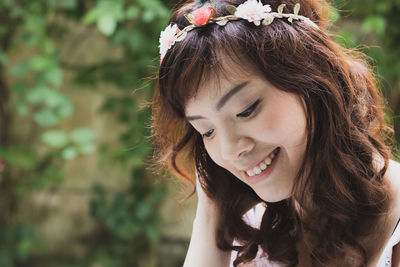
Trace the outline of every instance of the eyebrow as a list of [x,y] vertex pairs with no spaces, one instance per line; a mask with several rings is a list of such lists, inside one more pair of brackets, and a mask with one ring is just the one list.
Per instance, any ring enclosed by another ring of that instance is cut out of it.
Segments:
[[[220,98],[216,105],[216,108],[218,112],[229,100],[249,83],[249,81],[245,81],[245,82],[235,86],[231,89],[224,95]],[[205,117],[199,115],[195,115],[193,116],[186,116],[187,120],[193,121],[194,120],[200,119],[204,119]]]

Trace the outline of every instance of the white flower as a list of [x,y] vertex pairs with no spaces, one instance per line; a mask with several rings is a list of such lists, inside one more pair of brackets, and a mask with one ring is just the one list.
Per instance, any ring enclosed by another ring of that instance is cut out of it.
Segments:
[[176,35],[179,30],[177,25],[171,25],[171,24],[167,26],[164,31],[162,31],[160,35],[159,42],[160,54],[161,58],[163,58],[167,52],[169,48],[171,48],[174,44],[176,40]]
[[250,22],[252,22],[256,25],[259,26],[261,20],[267,17],[269,12],[271,12],[271,10],[270,5],[264,5],[260,2],[262,1],[252,0],[248,0],[242,4],[237,7],[234,15],[241,18],[246,19]]

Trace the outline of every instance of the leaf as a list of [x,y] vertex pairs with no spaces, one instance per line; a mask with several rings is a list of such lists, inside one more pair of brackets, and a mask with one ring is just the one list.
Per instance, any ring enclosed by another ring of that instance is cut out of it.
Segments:
[[294,14],[297,15],[298,15],[300,8],[300,3],[296,3],[294,7]]
[[117,24],[117,23],[114,17],[110,15],[102,15],[97,21],[97,26],[102,33],[107,36],[111,36],[114,32],[116,28]]
[[287,4],[282,4],[280,5],[279,5],[277,9],[278,13],[282,14],[283,13],[283,9],[286,5]]
[[224,19],[222,20],[216,22],[216,23],[221,26],[225,26],[229,20],[228,19]]
[[61,153],[62,158],[65,160],[70,160],[75,158],[78,154],[77,150],[75,149],[77,148],[72,147],[68,147],[64,149]]
[[79,144],[86,144],[94,140],[95,139],[96,135],[94,131],[90,129],[86,128],[76,128],[78,129],[73,130],[71,134],[71,138],[74,143]]
[[274,19],[273,15],[271,14],[269,14],[262,22],[263,25],[268,25],[272,23]]
[[181,31],[181,32],[178,37],[177,37],[175,41],[177,42],[181,41],[187,36],[187,32],[185,31]]
[[288,19],[288,20],[291,24],[293,21],[293,17],[291,15]]
[[236,7],[232,5],[227,5],[226,8],[231,15],[234,15],[236,12]]
[[35,122],[42,126],[54,126],[58,124],[59,122],[59,118],[55,115],[53,111],[47,108],[35,112],[33,117]]
[[89,154],[93,153],[96,149],[95,145],[94,145],[90,143],[91,144],[86,144],[79,146],[78,151],[80,152],[78,153],[85,154]]
[[369,33],[373,31],[377,33],[378,35],[383,36],[385,32],[387,22],[385,18],[381,16],[371,16],[367,17],[362,25],[361,29],[363,33]]
[[187,19],[190,24],[194,24],[193,16],[190,14],[186,14],[184,15],[186,19]]
[[332,23],[337,22],[340,18],[340,14],[337,9],[333,8],[331,8],[329,14],[329,19]]
[[147,235],[150,239],[151,240],[155,242],[159,241],[160,237],[160,233],[158,229],[155,225],[146,225],[145,230]]
[[63,70],[57,67],[53,67],[46,71],[44,75],[46,80],[47,81],[51,84],[55,86],[60,86],[62,82],[63,78]]
[[97,21],[98,15],[98,13],[96,9],[92,10],[91,10],[87,13],[85,15],[82,20],[83,23],[86,24],[90,24],[96,21]]
[[17,245],[17,250],[18,258],[22,259],[26,259],[34,248],[34,240],[30,238],[24,238],[18,242]]
[[71,115],[73,112],[74,107],[73,107],[72,103],[65,95],[61,95],[61,96],[59,99],[58,106],[57,104],[56,110],[56,114],[61,118],[65,118]]
[[37,55],[37,56],[32,57],[29,62],[29,65],[30,63],[32,69],[36,71],[42,71],[48,69],[52,64],[51,60],[52,61],[49,57],[41,55]]
[[41,139],[42,142],[48,145],[56,148],[60,148],[66,145],[68,141],[67,135],[62,131],[56,130],[51,130],[53,131],[48,131],[42,134]]
[[10,74],[17,76],[21,76],[26,75],[31,71],[31,66],[28,62],[22,61],[23,62],[16,63],[10,70]]
[[19,80],[12,84],[11,89],[12,93],[19,97],[20,98],[25,98],[26,93],[27,93],[30,88],[30,84],[29,86],[25,81]]
[[149,23],[153,21],[155,19],[156,15],[155,11],[153,10],[145,10],[143,13],[142,18],[143,22]]
[[140,9],[136,6],[131,6],[126,10],[125,14],[125,18],[129,19],[133,19],[137,18],[140,14]]

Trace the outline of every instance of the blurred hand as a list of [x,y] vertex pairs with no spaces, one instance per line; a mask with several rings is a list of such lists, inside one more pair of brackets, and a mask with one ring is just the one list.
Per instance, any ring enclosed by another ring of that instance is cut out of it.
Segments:
[[198,208],[200,207],[210,211],[211,209],[213,210],[217,209],[213,200],[209,198],[203,189],[200,183],[199,175],[198,174],[196,170],[196,190],[198,198]]

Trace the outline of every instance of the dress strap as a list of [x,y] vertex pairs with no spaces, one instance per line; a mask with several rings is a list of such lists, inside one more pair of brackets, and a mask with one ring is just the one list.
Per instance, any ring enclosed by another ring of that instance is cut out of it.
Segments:
[[394,233],[399,224],[400,220],[400,218],[399,218],[393,231],[391,235],[393,236]]
[[400,218],[399,218],[390,238],[386,245],[377,265],[375,266],[380,267],[390,267],[391,265],[392,254],[393,246],[400,242],[400,226],[399,228],[400,222]]

